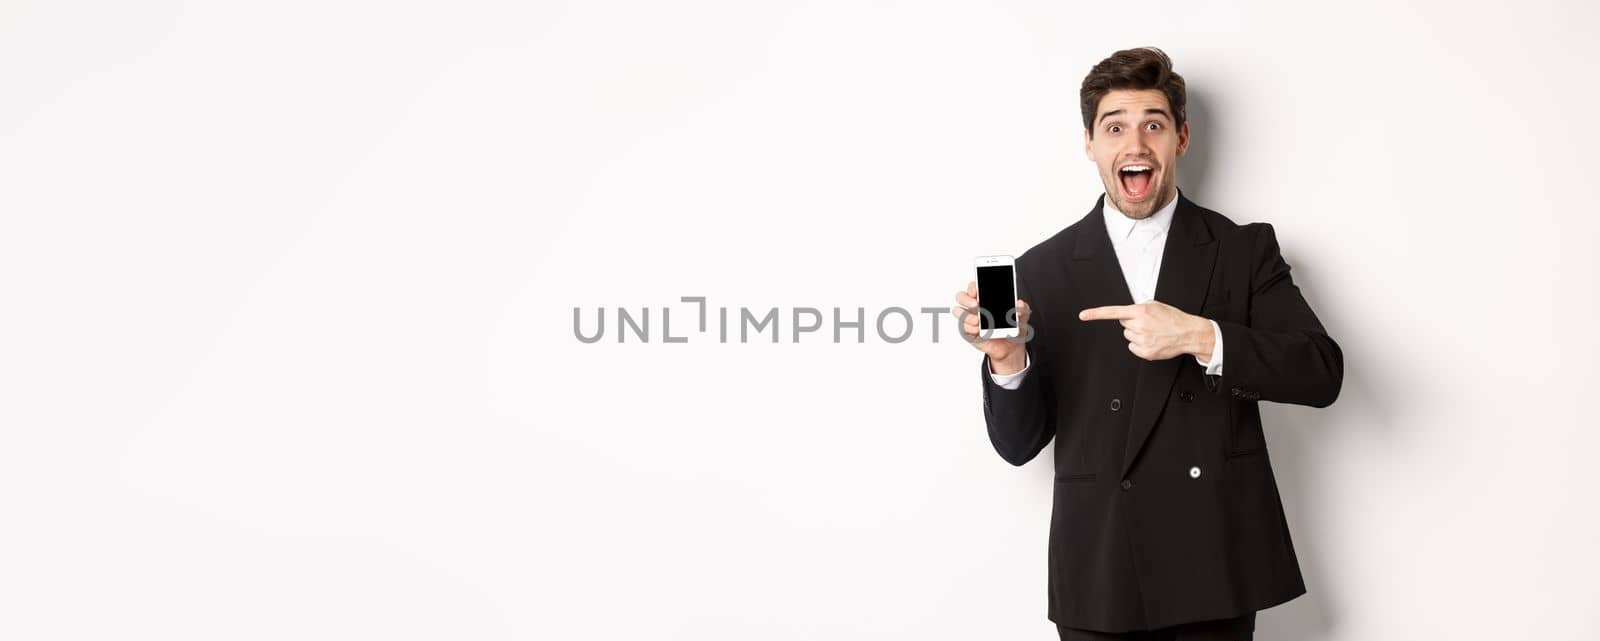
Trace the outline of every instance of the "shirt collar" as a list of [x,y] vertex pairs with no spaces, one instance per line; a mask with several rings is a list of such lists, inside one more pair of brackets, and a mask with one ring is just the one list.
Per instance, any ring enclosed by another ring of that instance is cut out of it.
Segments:
[[1147,229],[1159,232],[1165,232],[1169,230],[1175,209],[1180,195],[1176,193],[1171,201],[1148,217],[1139,220],[1131,219],[1116,209],[1108,195],[1104,198],[1103,214],[1109,236],[1114,240],[1127,239],[1135,229]]

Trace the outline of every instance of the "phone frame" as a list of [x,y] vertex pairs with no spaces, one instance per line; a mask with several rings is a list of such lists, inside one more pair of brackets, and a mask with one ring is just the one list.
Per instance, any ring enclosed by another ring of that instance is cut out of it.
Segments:
[[[1018,283],[1013,256],[1008,255],[991,255],[974,258],[974,283],[981,283],[981,278],[978,278],[978,269],[988,267],[1005,267],[1009,269],[1011,274],[1011,290],[1007,299],[1007,309],[1013,309],[1018,296]],[[988,339],[1004,339],[1015,338],[1020,335],[1020,327],[999,327],[1000,324],[1006,322],[1006,318],[995,318],[993,323],[997,326],[989,330]],[[979,313],[983,296],[981,285],[977,285],[979,306],[971,313]],[[982,329],[978,337],[982,337]],[[980,317],[980,329],[982,322]]]

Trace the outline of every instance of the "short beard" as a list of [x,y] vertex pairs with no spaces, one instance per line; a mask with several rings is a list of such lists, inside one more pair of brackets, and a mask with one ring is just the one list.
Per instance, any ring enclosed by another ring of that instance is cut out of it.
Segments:
[[[1167,204],[1165,189],[1157,196],[1142,203],[1130,204],[1122,201],[1120,180],[1107,193],[1116,195],[1111,197],[1112,202],[1116,209],[1129,219],[1140,220],[1150,217],[1159,209]],[[1132,211],[1129,207],[1148,208],[1141,211]]]

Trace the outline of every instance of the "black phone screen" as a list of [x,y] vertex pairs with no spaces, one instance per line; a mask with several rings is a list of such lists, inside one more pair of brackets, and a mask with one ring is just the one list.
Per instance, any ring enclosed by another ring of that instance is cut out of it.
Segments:
[[983,266],[977,267],[978,296],[980,307],[989,314],[980,314],[980,329],[989,330],[1000,328],[1015,328],[1016,324],[1007,316],[1014,306],[1016,298],[1013,267],[1009,265],[1001,266]]

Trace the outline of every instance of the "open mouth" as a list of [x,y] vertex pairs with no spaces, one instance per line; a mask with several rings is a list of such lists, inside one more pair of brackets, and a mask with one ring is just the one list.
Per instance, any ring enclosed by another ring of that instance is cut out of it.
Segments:
[[1118,170],[1118,178],[1124,194],[1129,201],[1142,201],[1150,195],[1153,178],[1153,165],[1133,163],[1124,166]]

